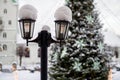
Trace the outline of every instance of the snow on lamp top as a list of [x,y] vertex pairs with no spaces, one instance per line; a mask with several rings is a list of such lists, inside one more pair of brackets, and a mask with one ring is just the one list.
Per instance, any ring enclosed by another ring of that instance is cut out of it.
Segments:
[[22,19],[31,19],[36,20],[37,18],[37,9],[35,8],[31,5],[27,4],[27,5],[22,6],[19,11],[19,18]]
[[72,20],[72,12],[70,8],[66,6],[61,6],[63,7],[59,7],[56,11],[54,15],[55,19],[58,20],[63,20],[71,22]]
[[45,24],[42,28],[42,30],[46,30],[46,31],[50,32],[50,27],[46,25]]

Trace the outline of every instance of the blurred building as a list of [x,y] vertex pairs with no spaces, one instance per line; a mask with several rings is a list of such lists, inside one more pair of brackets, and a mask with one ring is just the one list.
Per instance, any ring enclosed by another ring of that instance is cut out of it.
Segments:
[[[115,67],[115,66],[120,65],[120,47],[110,47],[110,49],[112,52],[112,59],[110,61],[111,67]],[[120,66],[119,66],[119,67],[120,67]]]
[[16,54],[16,41],[17,25],[17,19],[18,9],[18,5],[17,0],[0,0],[0,62],[3,64],[12,64],[15,60],[16,62],[17,58],[15,54]]
[[40,64],[40,53],[41,55],[40,51],[41,53],[39,46],[38,48],[38,44],[34,43],[29,43],[29,47],[28,45],[27,47],[25,43],[17,43],[16,53],[18,54],[16,54],[17,58],[17,62],[19,66],[20,64],[20,56],[22,59],[21,66],[26,66],[31,65]]

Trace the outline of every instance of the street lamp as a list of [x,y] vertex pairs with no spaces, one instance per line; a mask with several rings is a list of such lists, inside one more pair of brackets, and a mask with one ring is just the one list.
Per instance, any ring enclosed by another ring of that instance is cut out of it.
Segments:
[[29,19],[20,19],[19,22],[20,27],[21,35],[23,39],[26,39],[27,43],[28,46],[28,39],[30,39],[34,36],[33,35],[34,30],[35,20]]
[[61,20],[56,20],[55,23],[55,29],[56,39],[59,40],[63,40],[67,38],[67,36],[69,25],[69,21]]
[[[41,32],[39,32],[37,38],[33,40],[29,41],[29,39],[31,39],[33,35],[34,27],[35,20],[32,16],[32,19],[30,15],[28,18],[28,14],[25,17],[22,12],[19,13],[23,15],[22,18],[20,14],[21,19],[20,17],[19,23],[20,25],[21,35],[23,39],[26,39],[28,45],[28,42],[34,42],[38,43],[39,47],[41,47],[41,80],[47,80],[47,58],[48,60],[47,55],[47,49],[50,45],[52,43],[60,42],[68,37],[67,36],[67,35],[70,22],[72,19],[72,13],[70,9],[66,6],[61,6],[63,7],[58,8],[55,13],[55,19],[56,17],[55,24],[55,28],[56,38],[58,41],[53,40],[51,36],[51,33],[49,31],[50,28],[46,25],[44,25]],[[31,6],[32,5],[26,5],[22,7],[21,11],[24,12],[26,12],[23,10],[26,10],[27,12],[31,12],[27,10],[29,9],[29,10],[35,9]],[[34,13],[28,13],[30,14],[32,15]],[[27,7],[29,6],[29,8]],[[61,15],[63,16],[60,16]]]

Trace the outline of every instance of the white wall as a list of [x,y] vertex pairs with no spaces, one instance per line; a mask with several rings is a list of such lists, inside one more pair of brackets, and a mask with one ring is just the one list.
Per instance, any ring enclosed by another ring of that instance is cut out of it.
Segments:
[[[4,50],[0,51],[0,61],[3,65],[6,64],[11,64],[15,61],[17,60],[16,53],[16,35],[17,31],[16,30],[18,21],[17,23],[17,20],[18,16],[17,18],[18,7],[17,3],[14,3],[13,0],[5,0],[8,2],[4,3],[4,0],[0,0],[0,16],[3,22],[2,26],[4,26],[3,29],[3,31],[0,31],[0,47],[3,48],[3,44],[6,44],[7,46],[7,50]],[[5,32],[7,34],[5,38],[3,38],[3,33]],[[8,23],[8,22],[10,19],[12,23],[11,25],[9,24]],[[7,12],[5,15],[4,10],[5,8],[7,11]]]

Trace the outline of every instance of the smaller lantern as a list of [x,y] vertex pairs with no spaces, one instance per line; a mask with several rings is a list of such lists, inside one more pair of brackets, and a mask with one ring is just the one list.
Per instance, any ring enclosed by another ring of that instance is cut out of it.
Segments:
[[55,19],[55,27],[56,39],[61,41],[62,40],[66,39],[68,35],[68,33],[69,25],[72,20],[72,12],[70,8],[66,6],[62,6],[60,7],[56,10],[54,15]]
[[56,39],[59,40],[63,40],[67,38],[69,26],[69,22],[64,20],[56,20],[55,23],[55,27]]
[[21,35],[23,39],[26,39],[27,43],[28,46],[28,39],[31,39],[33,36],[34,29],[36,18],[37,20],[37,9],[31,5],[27,4],[27,5],[22,6],[19,11],[19,19],[20,17],[19,23],[20,27]]
[[19,21],[21,34],[23,39],[31,39],[33,36],[34,28],[35,24],[35,20],[29,19],[20,19]]

